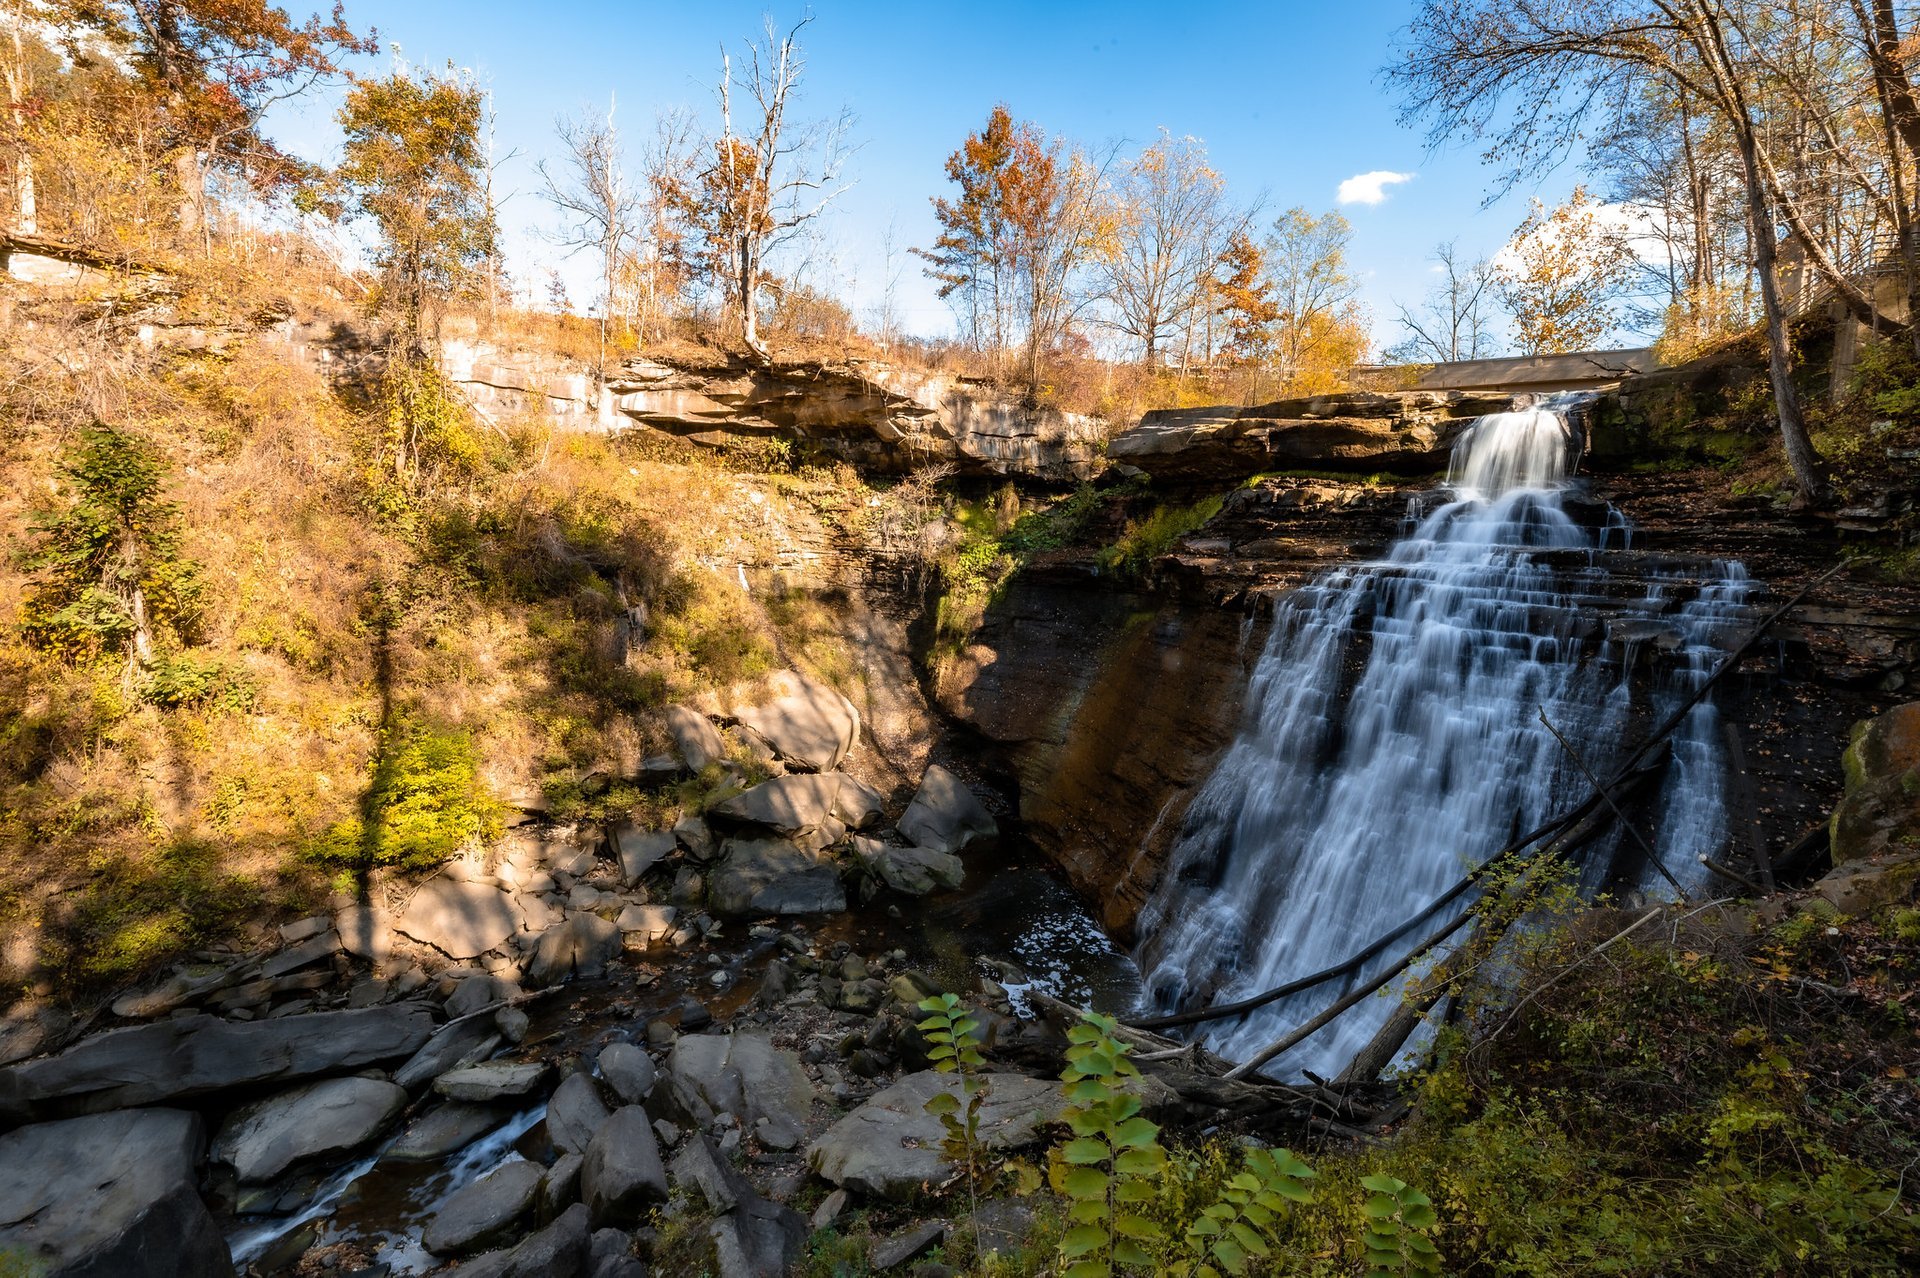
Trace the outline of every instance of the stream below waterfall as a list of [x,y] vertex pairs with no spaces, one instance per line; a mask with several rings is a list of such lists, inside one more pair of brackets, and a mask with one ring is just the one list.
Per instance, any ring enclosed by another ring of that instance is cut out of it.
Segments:
[[[1591,499],[1571,476],[1580,452],[1576,399],[1557,398],[1530,409],[1482,417],[1460,437],[1446,485],[1412,502],[1405,534],[1380,560],[1337,567],[1282,598],[1250,680],[1239,732],[1189,806],[1160,885],[1141,916],[1140,960],[1151,1005],[1165,1012],[1242,999],[1335,964],[1424,909],[1472,864],[1591,793],[1580,765],[1606,776],[1648,722],[1677,708],[1709,675],[1750,614],[1756,589],[1739,563],[1658,561],[1622,573],[1632,529],[1618,511]],[[1690,892],[1727,839],[1725,740],[1710,697],[1686,716],[1648,805],[1634,815],[1664,863]],[[1402,952],[1393,948],[1356,973],[1203,1030],[1209,1047],[1243,1060],[1392,964]],[[1268,1066],[1278,1076],[1337,1075],[1396,1006],[1389,987]],[[1671,895],[1637,846],[1614,829],[1587,847],[1579,864],[1584,888]],[[1577,763],[1541,720],[1542,712],[1583,758]]]

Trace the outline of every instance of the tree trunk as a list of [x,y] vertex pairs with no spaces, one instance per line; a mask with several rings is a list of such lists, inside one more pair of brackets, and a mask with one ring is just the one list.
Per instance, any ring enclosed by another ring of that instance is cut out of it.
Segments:
[[181,243],[189,244],[200,238],[204,223],[203,211],[204,193],[203,180],[197,156],[191,145],[176,151],[172,163],[178,192],[177,225]]
[[762,343],[757,331],[757,309],[755,303],[757,280],[751,236],[740,236],[737,261],[739,317],[743,342],[754,355],[764,362],[771,362],[770,354]]
[[22,34],[16,22],[11,33],[14,60],[6,75],[12,123],[16,137],[14,164],[14,229],[23,234],[38,234],[37,203],[33,157],[27,142],[25,132],[26,65]]
[[1791,335],[1777,277],[1777,232],[1766,195],[1766,184],[1761,173],[1756,141],[1749,127],[1736,129],[1742,158],[1754,255],[1766,324],[1769,371],[1784,448],[1802,500],[1817,507],[1830,501],[1831,493],[1823,465],[1810,440],[1799,393],[1792,379]]

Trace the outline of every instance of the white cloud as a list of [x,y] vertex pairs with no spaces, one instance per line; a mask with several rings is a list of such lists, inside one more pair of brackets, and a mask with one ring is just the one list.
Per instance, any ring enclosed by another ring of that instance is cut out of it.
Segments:
[[1375,170],[1348,178],[1339,184],[1337,198],[1340,204],[1354,204],[1377,205],[1389,198],[1385,187],[1411,181],[1416,175],[1386,170]]

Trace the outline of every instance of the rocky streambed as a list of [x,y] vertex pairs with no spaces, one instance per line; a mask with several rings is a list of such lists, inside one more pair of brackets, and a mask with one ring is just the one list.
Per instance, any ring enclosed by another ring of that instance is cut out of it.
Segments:
[[[850,1198],[900,1199],[945,1174],[926,1101],[945,1081],[930,1069],[915,1003],[943,989],[978,999],[1001,1049],[1050,1032],[1021,1017],[1029,989],[1114,1007],[1132,1003],[1136,977],[1071,894],[955,773],[931,765],[903,807],[839,768],[854,745],[859,718],[842,696],[797,674],[773,680],[770,696],[714,719],[684,706],[672,715],[675,757],[648,762],[660,776],[717,767],[748,742],[774,775],[668,830],[555,821],[531,809],[498,845],[394,896],[336,897],[331,911],[285,925],[267,953],[214,953],[112,1003],[109,1025],[31,1058],[33,1025],[15,1025],[0,1100],[0,1253],[47,1274],[200,1275],[310,1273],[617,1276],[643,1274],[662,1245],[731,1276],[779,1273]],[[1059,1104],[1051,1083],[1010,1075],[997,1085],[985,1124],[996,1144],[1030,1142]]]

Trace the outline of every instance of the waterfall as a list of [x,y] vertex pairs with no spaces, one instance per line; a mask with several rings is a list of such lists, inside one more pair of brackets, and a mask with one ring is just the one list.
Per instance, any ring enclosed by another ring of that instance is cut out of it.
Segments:
[[[1543,710],[1597,773],[1611,768],[1634,725],[1677,704],[1714,668],[1717,638],[1745,615],[1746,575],[1735,565],[1713,562],[1624,589],[1606,564],[1628,545],[1626,522],[1568,482],[1580,448],[1566,399],[1481,418],[1459,438],[1445,487],[1411,504],[1408,533],[1381,560],[1337,568],[1283,598],[1250,679],[1241,730],[1189,807],[1165,873],[1140,922],[1148,996],[1161,1011],[1244,998],[1339,962],[1427,905],[1471,864],[1588,794],[1586,781],[1538,717]],[[1726,837],[1723,740],[1710,702],[1684,722],[1644,830],[1675,874],[1699,876],[1698,854],[1718,854]],[[1242,1060],[1351,990],[1364,973],[1204,1029],[1210,1047]],[[1362,1003],[1269,1068],[1281,1075],[1336,1074],[1390,1014],[1391,995]],[[1591,852],[1587,887],[1621,876],[1652,893],[1636,844],[1618,844],[1618,831]],[[1646,657],[1660,658],[1651,688],[1626,676]]]

